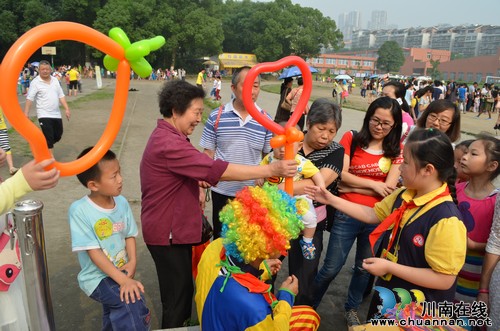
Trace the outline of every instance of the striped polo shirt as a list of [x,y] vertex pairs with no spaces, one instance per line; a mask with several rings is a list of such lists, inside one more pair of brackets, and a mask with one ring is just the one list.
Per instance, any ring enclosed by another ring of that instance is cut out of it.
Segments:
[[[217,130],[213,129],[218,115],[219,108],[212,111],[207,120],[204,128],[200,142],[200,146],[209,150],[215,151],[214,159],[220,159],[231,163],[249,165],[258,165],[262,159],[263,155],[269,153],[271,149],[270,144],[270,140],[272,137],[272,132],[265,128],[258,122],[249,115],[243,120],[238,111],[234,109],[232,102],[225,105],[219,120]],[[254,186],[254,180],[248,181],[220,181],[212,190],[220,194],[230,196],[235,196],[236,192],[247,186]],[[259,106],[255,105],[258,110],[262,112],[262,110]],[[268,118],[272,120],[270,116],[266,114]]]

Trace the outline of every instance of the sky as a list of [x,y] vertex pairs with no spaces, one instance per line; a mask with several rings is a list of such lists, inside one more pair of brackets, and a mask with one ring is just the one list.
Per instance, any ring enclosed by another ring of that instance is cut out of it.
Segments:
[[441,0],[437,1],[429,0],[417,1],[396,0],[292,0],[292,3],[301,5],[303,7],[311,7],[320,10],[324,16],[328,16],[337,22],[340,13],[354,11],[361,11],[362,28],[366,28],[369,20],[371,20],[371,12],[374,10],[387,10],[388,24],[395,24],[400,28],[414,27],[418,26],[427,27],[437,25],[441,23],[447,23],[453,25],[458,25],[466,23],[475,24],[483,24],[500,25],[500,19],[499,18],[500,0],[478,0],[477,2],[466,0]]

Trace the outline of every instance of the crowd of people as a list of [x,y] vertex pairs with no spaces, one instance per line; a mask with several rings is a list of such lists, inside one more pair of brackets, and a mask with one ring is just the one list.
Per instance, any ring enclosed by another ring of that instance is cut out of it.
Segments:
[[[190,319],[195,291],[198,316],[203,330],[251,330],[294,327],[306,317],[305,330],[317,330],[320,318],[316,312],[329,286],[343,267],[350,251],[356,242],[355,262],[344,307],[347,326],[354,326],[380,316],[380,297],[373,295],[368,316],[358,316],[359,305],[374,284],[389,289],[420,290],[428,302],[483,302],[489,305],[492,331],[500,328],[500,232],[500,200],[493,182],[500,173],[500,141],[493,136],[479,135],[474,141],[459,143],[461,112],[469,111],[470,87],[451,82],[444,87],[437,81],[427,86],[381,79],[374,87],[368,79],[363,82],[364,96],[375,89],[361,126],[347,131],[338,142],[333,141],[342,124],[341,104],[325,98],[318,99],[305,109],[296,108],[303,84],[300,77],[294,89],[292,79],[284,79],[274,121],[284,124],[296,110],[302,112],[299,130],[305,129],[303,142],[294,144],[297,160],[284,160],[282,149],[271,149],[272,132],[252,117],[243,103],[243,84],[250,68],[243,67],[233,73],[231,83],[232,99],[209,113],[199,145],[204,149],[201,153],[188,138],[203,117],[206,78],[202,69],[194,86],[182,79],[171,79],[163,85],[159,94],[159,112],[161,116],[149,138],[140,165],[142,234],[156,267],[162,306],[161,328],[181,327]],[[81,265],[78,282],[85,294],[103,305],[103,329],[149,330],[150,312],[144,299],[142,282],[134,279],[137,262],[135,238],[139,231],[126,199],[121,196],[123,182],[117,157],[110,150],[98,163],[77,177],[90,193],[72,204],[69,213],[72,245]],[[26,116],[35,102],[39,121],[50,149],[62,137],[62,122],[59,103],[65,106],[67,120],[71,117],[61,86],[51,72],[49,63],[41,60],[38,74],[27,90]],[[53,160],[30,162],[0,186],[2,212],[27,191],[53,187],[59,178],[56,169],[44,170]],[[193,247],[200,244],[207,188],[212,200],[214,238],[200,259],[197,278],[193,280]],[[288,259],[288,276],[277,290],[272,286],[284,258]],[[261,80],[258,75],[252,85],[252,100],[263,115],[271,118],[258,104]],[[498,105],[498,89],[486,85],[485,113],[491,96]],[[283,177],[294,177],[293,197],[283,192]],[[322,259],[324,231],[330,232],[324,260]],[[76,91],[74,76],[69,75],[71,89]],[[8,158],[0,149],[0,163]],[[291,105],[290,110],[282,107],[286,99]]]

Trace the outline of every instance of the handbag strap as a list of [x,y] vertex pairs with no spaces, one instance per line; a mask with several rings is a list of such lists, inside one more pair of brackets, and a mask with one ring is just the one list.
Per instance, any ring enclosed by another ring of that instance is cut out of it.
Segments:
[[219,108],[216,120],[214,124],[214,132],[216,132],[217,131],[221,116],[221,115],[223,111],[224,107],[222,104]]

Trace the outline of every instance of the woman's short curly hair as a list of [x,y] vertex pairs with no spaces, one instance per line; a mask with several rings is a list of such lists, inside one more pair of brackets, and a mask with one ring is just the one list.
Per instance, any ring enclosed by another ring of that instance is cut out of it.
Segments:
[[159,93],[159,101],[160,113],[167,118],[172,118],[174,111],[177,115],[182,116],[188,108],[193,100],[199,98],[203,99],[205,96],[204,90],[185,81],[179,80],[166,82]]

